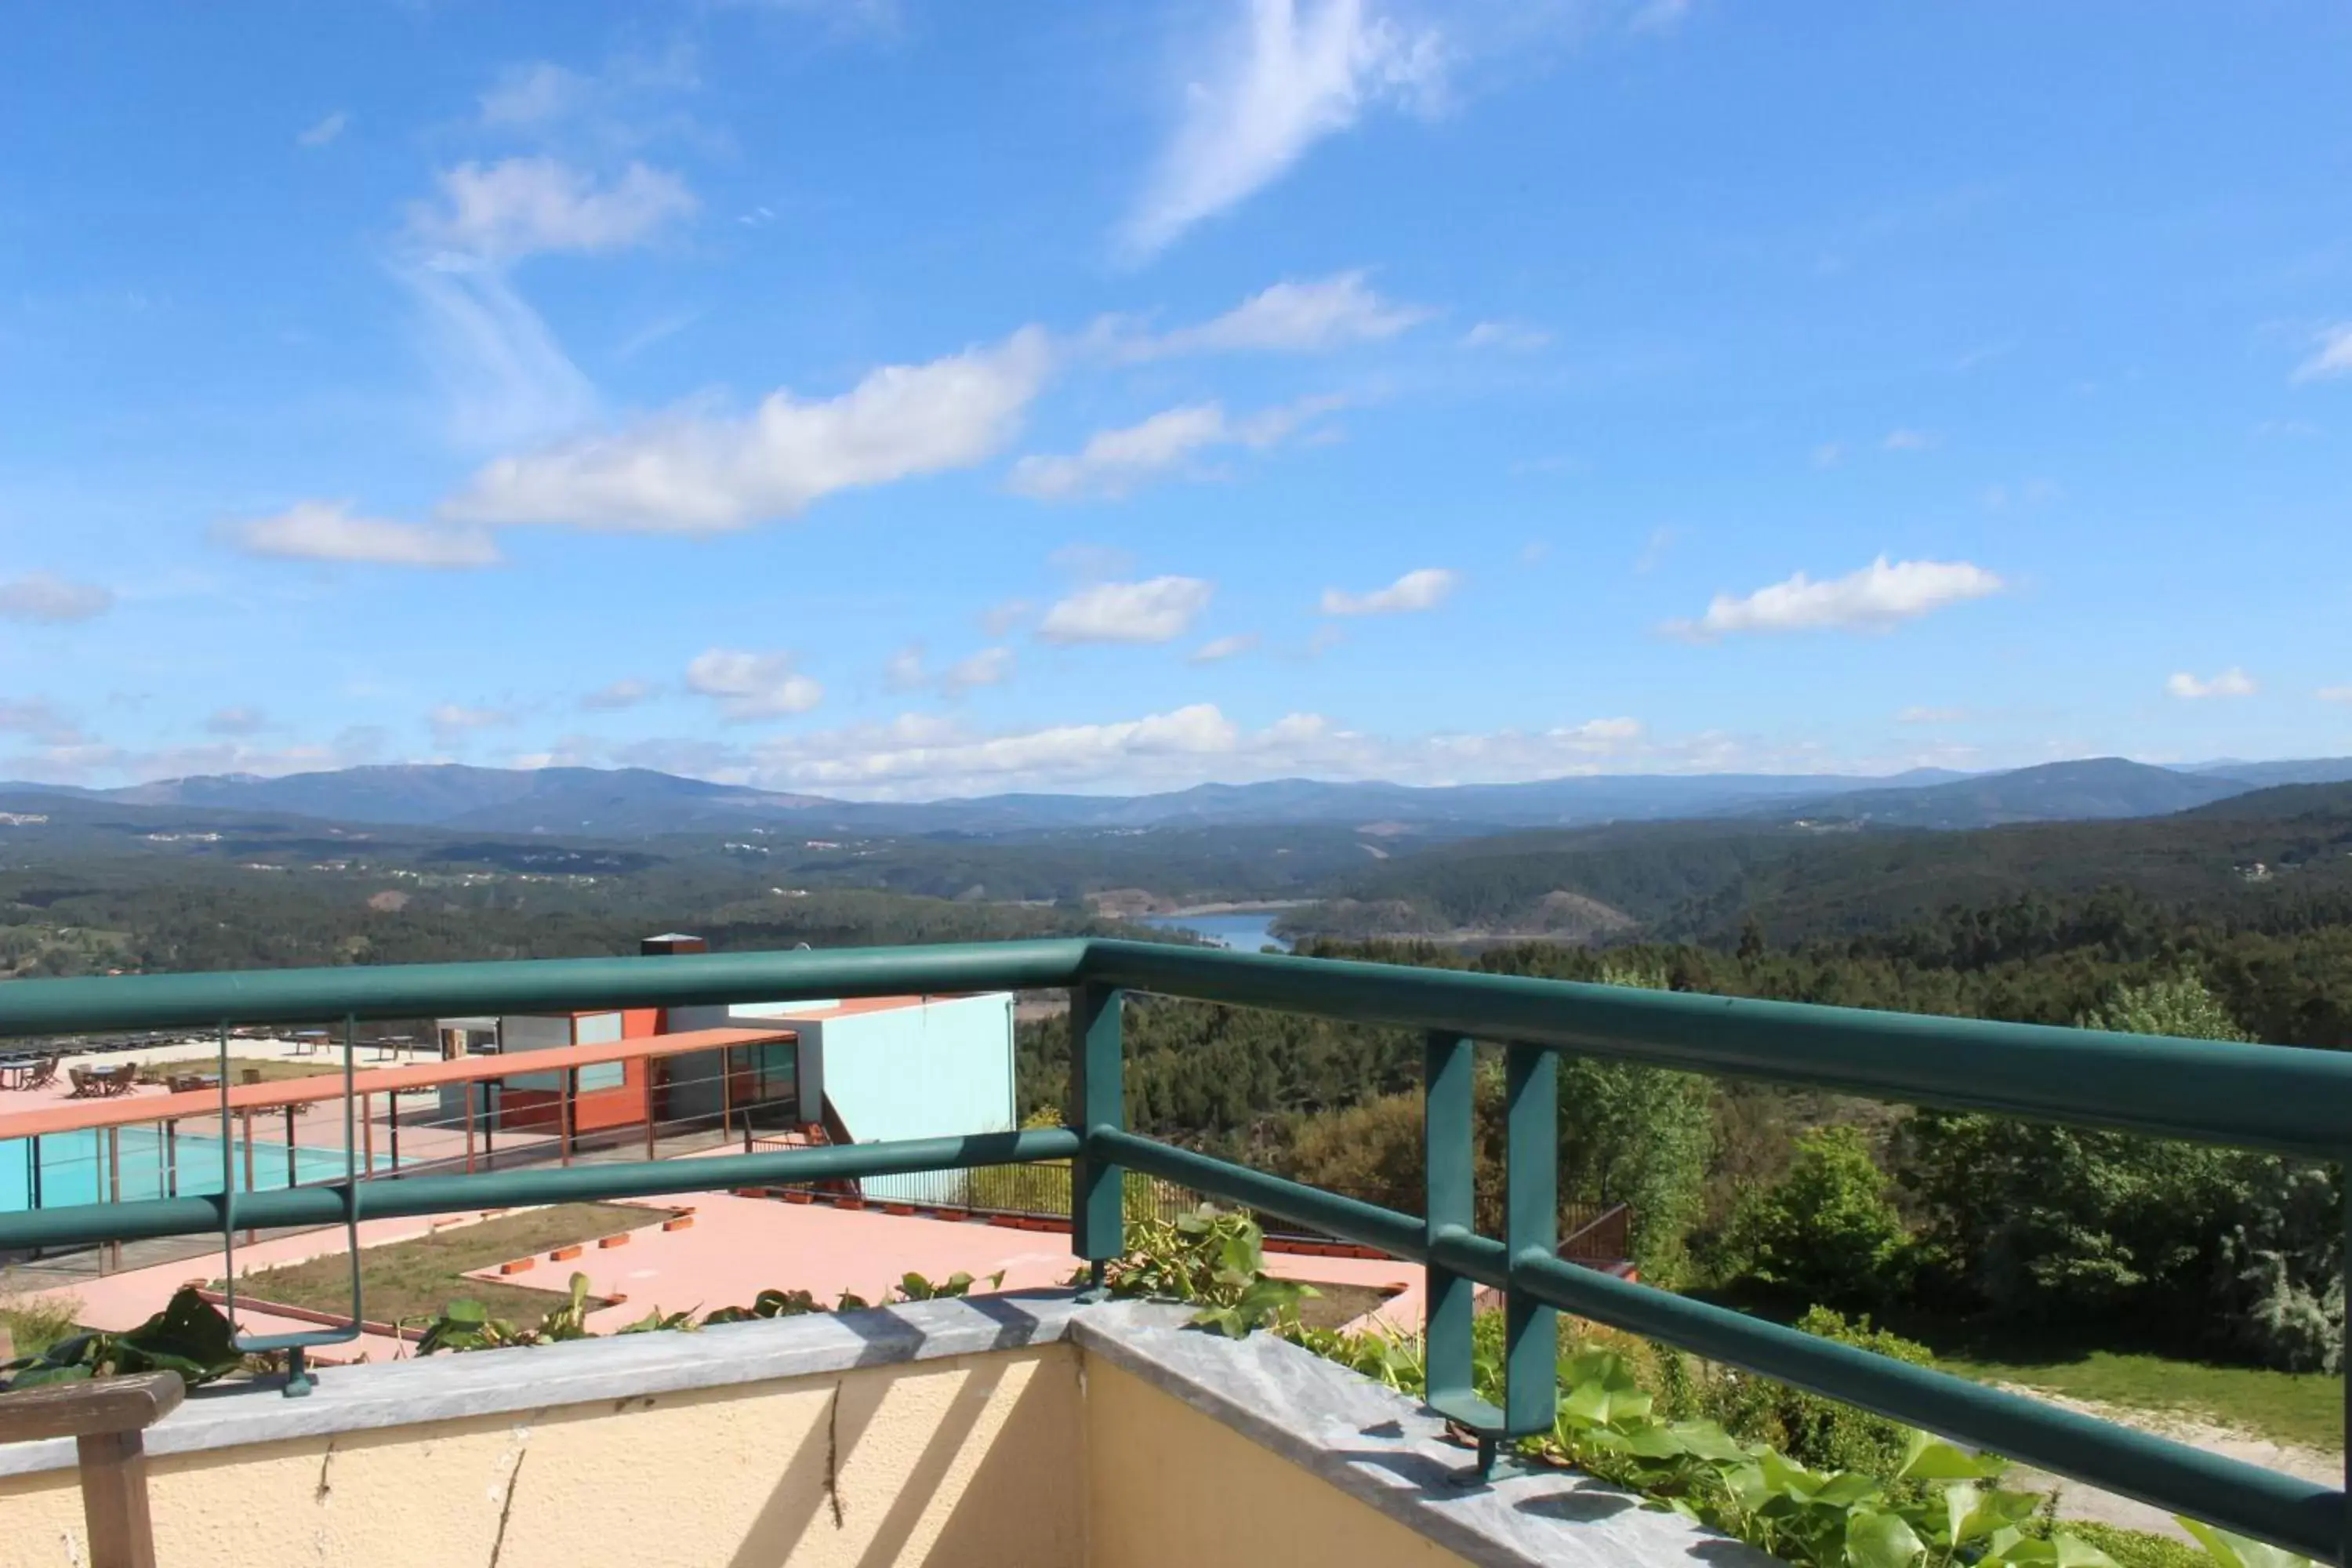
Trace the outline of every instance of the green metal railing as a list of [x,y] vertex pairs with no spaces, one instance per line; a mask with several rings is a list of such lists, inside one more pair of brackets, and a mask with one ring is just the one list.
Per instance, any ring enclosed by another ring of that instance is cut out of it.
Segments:
[[[119,977],[0,984],[0,1037],[110,1030],[688,1005],[1000,989],[1067,988],[1073,1004],[1070,1116],[1063,1128],[696,1159],[413,1178],[0,1214],[0,1250],[521,1205],[1070,1159],[1075,1251],[1096,1269],[1122,1252],[1122,1173],[1136,1170],[1426,1265],[1429,1279],[1429,1397],[1433,1407],[1483,1434],[1487,1458],[1504,1437],[1549,1429],[1556,1398],[1553,1313],[1565,1310],[2331,1563],[2347,1560],[2346,1493],[1564,1262],[1556,1256],[1556,1058],[1561,1051],[1908,1101],[2342,1161],[2352,1143],[2352,1055],[1660,993],[1447,971],[1076,939],[953,946]],[[1426,1036],[1427,1215],[1408,1215],[1171,1146],[1125,1129],[1120,998],[1130,990],[1416,1029]],[[1471,1228],[1471,1041],[1506,1047],[1507,1146],[1505,1237],[1481,1237]],[[1504,1291],[1507,1386],[1499,1410],[1470,1393],[1470,1303],[1479,1283]]]

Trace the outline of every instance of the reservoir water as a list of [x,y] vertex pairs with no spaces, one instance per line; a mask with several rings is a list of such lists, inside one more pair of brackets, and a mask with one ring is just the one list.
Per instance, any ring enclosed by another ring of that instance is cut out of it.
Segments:
[[1268,910],[1234,913],[1139,917],[1141,922],[1163,930],[1190,931],[1219,946],[1244,952],[1256,952],[1268,946],[1286,952],[1292,944],[1272,933],[1269,928],[1283,911]]

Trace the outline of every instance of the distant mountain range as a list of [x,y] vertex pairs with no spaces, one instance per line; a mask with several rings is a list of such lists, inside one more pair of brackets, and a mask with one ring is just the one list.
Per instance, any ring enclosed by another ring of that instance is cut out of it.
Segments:
[[2276,763],[2219,763],[2173,770],[2107,757],[1976,775],[1926,769],[1887,777],[1759,774],[1595,775],[1514,784],[1433,787],[1288,780],[1129,796],[1023,794],[919,803],[856,803],[719,784],[640,769],[491,769],[448,763],[373,766],[282,776],[204,775],[104,790],[0,783],[0,810],[64,795],[87,802],[493,833],[538,833],[608,837],[765,830],[815,834],[1002,836],[1054,832],[1242,826],[1401,826],[1428,835],[1704,817],[1833,820],[1877,826],[1958,829],[2019,822],[2146,816],[2181,811],[2266,785],[2352,781],[2352,758]]

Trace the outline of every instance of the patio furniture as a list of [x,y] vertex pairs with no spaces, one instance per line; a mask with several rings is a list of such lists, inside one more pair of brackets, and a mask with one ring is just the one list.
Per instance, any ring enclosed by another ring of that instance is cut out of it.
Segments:
[[131,1093],[136,1089],[139,1066],[134,1063],[126,1063],[95,1078],[101,1097],[115,1097]]
[[100,1076],[88,1068],[77,1066],[67,1069],[73,1087],[68,1098],[79,1099],[99,1097],[102,1092],[100,1087]]
[[0,1064],[0,1087],[12,1090],[38,1090],[55,1081],[59,1059],[53,1056]]

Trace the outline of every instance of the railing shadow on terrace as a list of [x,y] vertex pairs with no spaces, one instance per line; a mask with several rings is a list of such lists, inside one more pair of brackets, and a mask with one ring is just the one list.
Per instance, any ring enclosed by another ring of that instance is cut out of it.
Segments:
[[[2352,1143],[2352,1058],[2334,1053],[1773,1003],[1398,966],[1096,940],[1051,940],[947,946],[275,971],[16,982],[0,986],[0,1037],[128,1029],[751,1002],[784,998],[1068,988],[1073,1035],[1069,1116],[1064,1127],[714,1157],[372,1181],[0,1214],[0,1250],[426,1215],[477,1208],[1071,1161],[1073,1249],[1097,1274],[1123,1250],[1123,1176],[1133,1170],[1426,1266],[1428,1403],[1482,1436],[1482,1461],[1509,1438],[1550,1431],[1556,1414],[1556,1312],[1562,1310],[1855,1405],[1936,1434],[2331,1563],[2347,1563],[2347,1493],[1580,1267],[1557,1257],[1557,1058],[1561,1052],[2337,1162]],[[1121,1018],[1129,990],[1424,1032],[1428,1187],[1425,1216],[1405,1215],[1137,1136],[1124,1127]],[[1500,1239],[1473,1230],[1473,1041],[1506,1049],[1507,1219]],[[1500,1409],[1472,1394],[1472,1308],[1478,1285],[1504,1292],[1507,1378]]]

